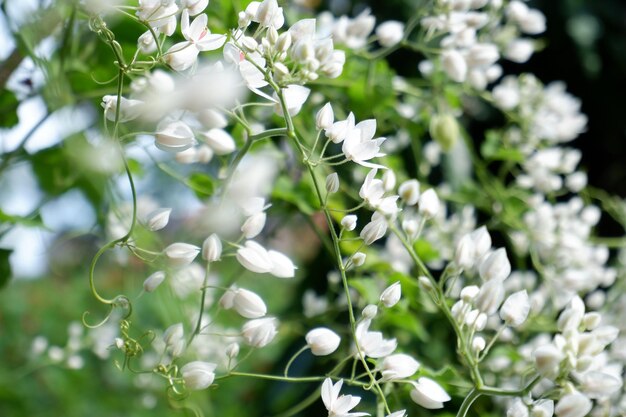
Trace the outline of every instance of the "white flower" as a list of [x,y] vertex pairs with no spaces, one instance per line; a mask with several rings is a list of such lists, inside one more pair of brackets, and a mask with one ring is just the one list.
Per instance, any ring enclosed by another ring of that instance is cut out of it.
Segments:
[[444,70],[449,77],[454,81],[459,82],[464,82],[467,76],[467,70],[468,72],[467,64],[464,58],[461,53],[453,49],[443,51],[442,56],[442,63]]
[[201,390],[207,388],[213,383],[215,376],[214,370],[217,366],[216,364],[200,361],[193,361],[184,365],[180,370],[186,388],[193,390]]
[[[140,116],[142,109],[144,106],[144,102],[139,100],[127,99],[121,96],[121,104],[118,121],[123,123],[135,119]],[[101,106],[104,108],[105,117],[110,121],[115,121],[116,117],[118,100],[116,95],[103,95]]]
[[222,244],[220,239],[218,235],[214,233],[207,237],[203,243],[202,250],[202,254],[203,258],[209,262],[214,262],[220,260],[222,251]]
[[175,2],[156,0],[139,0],[139,6],[136,12],[137,17],[142,21],[148,22],[152,28],[156,29],[168,36],[172,35],[176,27],[176,18],[175,16],[178,10],[178,7]]
[[498,280],[491,280],[482,285],[479,292],[474,301],[474,303],[478,310],[489,315],[495,313],[500,306],[504,298],[505,290],[502,281]]
[[449,401],[451,398],[440,385],[431,379],[424,377],[420,377],[417,382],[412,382],[414,388],[410,393],[411,399],[419,405],[428,409],[436,409],[443,408],[443,403]]
[[380,44],[385,47],[390,47],[399,43],[402,39],[404,35],[404,24],[401,22],[392,20],[381,23],[376,29],[376,35]]
[[168,152],[181,152],[193,146],[194,142],[194,134],[190,127],[185,123],[181,121],[175,121],[171,122],[166,122],[159,125],[155,134],[155,146],[161,150]]
[[385,218],[376,211],[372,217],[370,222],[364,226],[360,234],[360,236],[363,240],[366,245],[370,245],[377,240],[381,238],[386,234],[387,230],[387,222]]
[[551,344],[541,346],[534,351],[533,354],[537,371],[543,376],[549,378],[553,378],[558,374],[560,363],[564,357],[563,353],[558,348]]
[[224,155],[229,154],[235,151],[236,147],[235,141],[230,134],[223,130],[218,128],[214,128],[200,134],[205,141],[217,155]]
[[186,41],[174,44],[165,54],[165,60],[175,71],[182,71],[192,66],[195,62],[200,51],[208,51],[220,48],[224,43],[226,39],[225,35],[212,34],[207,27],[208,18],[206,14],[202,14],[196,17],[190,25],[189,20],[189,13],[188,9],[184,9],[181,16],[181,32]]
[[456,246],[454,257],[455,264],[460,268],[464,270],[472,269],[475,261],[475,247],[474,243],[470,234],[465,234],[459,241]]
[[401,285],[399,281],[394,283],[388,287],[381,293],[380,297],[380,301],[388,308],[392,307],[397,304],[401,297]]
[[157,271],[150,275],[143,283],[143,287],[146,292],[152,292],[162,283],[166,276],[163,271]]
[[357,252],[350,258],[352,263],[355,267],[359,267],[363,265],[365,262],[366,258],[366,254],[362,252]]
[[152,231],[157,231],[162,229],[168,224],[170,215],[172,210],[171,208],[161,208],[156,210],[149,214],[146,223],[147,228]]
[[557,417],[584,417],[592,410],[592,402],[588,397],[578,392],[573,392],[562,397],[558,402],[555,408],[555,413]]
[[273,275],[279,278],[291,278],[295,276],[295,270],[296,268],[291,260],[285,255],[275,250],[271,250],[267,252],[269,257],[272,263],[272,267],[269,272]]
[[384,188],[383,181],[379,179],[374,179],[377,173],[377,169],[372,169],[367,175],[359,191],[359,195],[364,201],[366,203],[373,207],[377,206],[381,200],[385,192]]
[[529,413],[528,408],[520,398],[515,398],[512,402],[510,407],[508,408],[506,413],[506,417],[529,417]]
[[438,197],[436,193],[433,189],[429,189],[420,195],[418,203],[418,211],[426,218],[432,218],[436,216],[440,208],[440,202]]
[[262,27],[272,27],[276,29],[280,29],[284,23],[283,7],[278,7],[277,0],[263,0],[257,7],[255,16],[252,20],[258,23]]
[[188,9],[189,15],[194,16],[204,11],[208,5],[209,0],[181,0],[181,7]]
[[375,358],[381,358],[389,355],[396,349],[397,345],[396,339],[384,339],[381,332],[373,331],[369,331],[369,327],[371,320],[367,319],[358,324],[356,331],[356,338],[359,347],[364,356]]
[[235,342],[233,342],[226,347],[225,352],[228,358],[234,358],[239,355],[240,348],[239,344]]
[[305,337],[308,346],[311,350],[312,354],[318,356],[324,356],[333,353],[339,346],[341,339],[337,334],[328,328],[320,327],[321,328],[316,328],[308,332]]
[[516,327],[525,322],[530,310],[530,301],[526,289],[512,294],[507,298],[500,309],[500,316],[505,323],[510,326]]
[[163,334],[163,341],[165,342],[166,348],[173,356],[179,356],[182,352],[184,348],[185,343],[184,338],[184,332],[182,323],[178,323],[173,325],[172,325],[165,330]]
[[244,289],[236,289],[234,292],[234,296],[232,300],[232,304],[235,310],[243,317],[253,319],[259,318],[265,316],[267,309],[263,299],[254,292]]
[[530,58],[534,51],[534,44],[532,40],[528,39],[515,39],[507,45],[506,49],[504,53],[505,58],[517,63],[522,63],[526,62]]
[[[306,101],[310,93],[310,89],[302,86],[293,84],[285,87],[282,90],[285,105],[290,116],[293,116],[297,115]],[[275,112],[282,116],[283,114],[282,107],[276,98]]]
[[506,279],[511,273],[511,266],[504,248],[499,248],[482,260],[479,266],[479,273],[481,278],[485,281],[497,280],[502,281]]
[[355,120],[354,115],[351,111],[348,116],[345,120],[335,122],[329,127],[325,128],[325,136],[331,140],[332,142],[337,144],[342,142],[346,137],[349,132],[353,129],[355,125]]
[[260,234],[263,229],[265,225],[267,216],[265,212],[258,212],[247,218],[241,228],[242,233],[246,239],[251,239],[255,237]]
[[333,385],[331,378],[326,378],[322,384],[321,395],[322,400],[328,412],[328,417],[357,417],[366,415],[370,415],[362,412],[350,412],[360,401],[360,397],[349,395],[339,395],[343,383],[343,379]]
[[271,271],[274,266],[272,261],[270,258],[267,250],[257,243],[253,241],[246,241],[244,246],[237,250],[236,258],[242,266],[253,272],[260,273],[267,273]]
[[585,373],[582,379],[581,387],[580,388],[582,392],[592,399],[597,399],[606,398],[611,396],[622,387],[623,381],[612,375],[603,372],[593,371]]
[[385,156],[380,151],[380,147],[386,139],[384,137],[373,139],[376,129],[376,122],[373,118],[361,122],[348,131],[343,141],[342,150],[347,160],[352,161],[363,166],[373,168],[385,168],[381,166],[367,162],[369,160],[375,157]]
[[554,401],[547,399],[543,399],[535,402],[533,405],[531,412],[531,417],[552,417],[554,413]]
[[200,122],[205,127],[209,129],[216,128],[222,129],[228,125],[228,121],[226,117],[220,112],[214,109],[204,109],[197,113],[197,117]]
[[163,253],[164,253],[168,260],[170,265],[174,267],[180,267],[185,266],[191,264],[200,251],[200,248],[194,245],[189,244],[185,243],[173,243],[164,249]]
[[476,259],[479,259],[488,252],[491,247],[492,242],[488,231],[485,226],[481,226],[481,227],[477,229],[470,233],[470,235],[474,243],[475,253]]
[[401,379],[410,377],[418,370],[420,365],[418,361],[406,354],[399,353],[387,356],[383,361],[382,368],[381,366],[382,381],[387,381]]
[[331,128],[333,124],[334,120],[334,113],[330,102],[324,105],[316,114],[316,128],[319,130],[325,130]]
[[242,336],[247,344],[253,347],[260,348],[265,346],[273,340],[277,333],[277,319],[273,317],[269,317],[265,318],[261,318],[252,320],[245,323],[242,329]]

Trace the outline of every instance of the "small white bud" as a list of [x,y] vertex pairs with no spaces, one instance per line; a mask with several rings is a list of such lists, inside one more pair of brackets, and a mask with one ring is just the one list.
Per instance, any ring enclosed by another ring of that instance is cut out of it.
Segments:
[[166,276],[163,271],[157,271],[150,275],[143,283],[143,287],[146,292],[152,292],[162,283]]
[[341,220],[341,224],[344,229],[348,231],[351,231],[355,229],[357,224],[357,216],[355,215],[347,215]]
[[419,213],[423,215],[426,218],[432,218],[436,216],[439,211],[440,206],[440,202],[438,197],[436,193],[433,189],[428,189],[419,197],[418,208]]
[[466,234],[461,238],[456,246],[454,260],[457,266],[458,267],[464,270],[472,269],[475,261],[475,246],[470,234]]
[[400,197],[405,203],[408,206],[416,205],[420,197],[419,183],[416,179],[412,179],[406,181],[401,184],[398,190]]
[[307,333],[305,337],[307,344],[314,356],[326,356],[336,351],[340,343],[341,339],[336,333],[329,329],[322,327],[311,330]]
[[401,41],[404,35],[404,24],[401,22],[392,20],[381,23],[376,29],[376,35],[381,46],[386,47],[390,47],[395,45]]
[[370,245],[377,240],[381,238],[386,234],[387,230],[387,224],[386,219],[382,216],[376,216],[376,212],[372,217],[372,221],[365,225],[360,234],[360,236],[363,240],[366,245]]
[[269,273],[279,278],[293,278],[295,275],[295,270],[296,268],[292,261],[285,255],[282,253],[271,249],[268,253],[269,258],[272,263],[272,267]]
[[202,250],[202,254],[203,258],[209,262],[214,262],[220,260],[222,251],[222,244],[220,238],[215,233],[207,237],[203,243]]
[[418,361],[406,354],[399,353],[390,355],[384,358],[381,368],[382,382],[407,378],[408,378],[415,374],[419,368],[420,365]]
[[486,346],[486,342],[484,338],[480,336],[477,336],[473,338],[472,343],[472,350],[477,353],[482,351],[484,350]]
[[464,82],[466,78],[468,69],[467,64],[464,58],[461,53],[456,50],[448,50],[442,53],[442,63],[444,70],[449,77],[454,81],[459,82]]
[[246,51],[251,53],[256,51],[258,47],[258,45],[257,41],[253,38],[249,36],[244,36],[242,40],[241,41],[242,46]]
[[194,134],[190,127],[182,121],[176,121],[159,125],[155,134],[155,146],[161,150],[168,152],[180,152],[189,148],[194,145]]
[[503,281],[511,274],[511,266],[504,248],[499,248],[482,260],[479,266],[479,274],[484,281],[496,280]]
[[535,363],[537,370],[543,377],[552,378],[558,374],[560,362],[563,360],[564,356],[562,352],[550,343],[549,345],[545,345],[538,348],[533,352]]
[[230,134],[225,131],[221,129],[214,128],[207,131],[201,134],[205,141],[213,150],[217,155],[224,155],[229,154],[235,151],[236,145],[234,140]]
[[430,279],[428,277],[424,276],[420,276],[418,279],[419,284],[423,289],[427,291],[431,291],[433,290],[433,286]]
[[326,178],[326,190],[329,194],[336,193],[339,189],[340,184],[338,174],[335,172],[331,173],[333,174],[329,174]]
[[388,308],[392,307],[400,301],[401,295],[401,285],[399,281],[394,283],[385,289],[382,293],[380,297],[380,301]]
[[260,348],[265,346],[273,340],[277,333],[277,326],[278,322],[276,318],[272,317],[268,317],[266,318],[255,319],[245,323],[242,329],[242,336],[247,344],[253,347]]
[[391,169],[389,169],[384,172],[382,179],[384,191],[389,192],[394,189],[394,188],[396,184],[396,177],[394,173]]
[[586,313],[583,317],[582,323],[586,330],[592,330],[596,329],[599,325],[602,319],[602,317],[600,313],[596,312],[588,312],[590,313]]
[[239,353],[240,349],[240,347],[238,343],[235,342],[228,345],[225,350],[227,357],[232,358],[230,359],[237,357]]
[[365,262],[366,258],[366,254],[362,252],[357,252],[352,256],[351,261],[352,259],[352,264],[356,267],[362,266]]
[[333,125],[334,121],[334,113],[330,102],[324,105],[316,114],[316,128],[319,130],[324,130],[328,129]]
[[369,304],[363,309],[362,314],[363,318],[368,319],[374,319],[378,312],[378,308],[377,306],[373,304]]
[[417,382],[411,381],[414,388],[410,393],[411,399],[419,405],[428,409],[438,409],[443,408],[443,403],[449,401],[451,398],[440,385],[431,379],[426,377],[420,377]]
[[505,323],[513,327],[517,327],[525,322],[530,310],[530,302],[526,290],[523,290],[510,295],[503,304],[500,310],[500,316]]
[[182,323],[178,323],[168,327],[163,334],[163,341],[165,342],[166,348],[173,356],[180,356],[184,348],[185,343],[184,338],[184,332]]
[[180,370],[186,388],[193,390],[201,390],[207,388],[213,383],[215,376],[214,370],[217,366],[216,364],[199,361],[193,361],[183,366]]
[[557,417],[584,417],[592,410],[592,402],[588,397],[578,392],[573,392],[562,397],[558,402],[555,408],[555,413]]
[[163,252],[168,260],[170,265],[174,267],[180,267],[185,266],[191,264],[198,254],[201,249],[197,246],[185,243],[174,243],[165,248]]
[[148,217],[146,224],[147,228],[152,231],[162,230],[168,223],[169,221],[170,214],[172,210],[171,208],[161,208],[151,213]]
[[461,299],[466,302],[468,303],[472,302],[479,293],[480,292],[480,288],[478,286],[472,285],[471,286],[467,286],[462,289],[460,295]]
[[277,42],[276,43],[276,50],[280,52],[285,52],[290,48],[292,41],[290,32],[286,32],[282,33],[278,38]]
[[267,216],[265,212],[258,212],[247,218],[241,228],[242,233],[246,239],[251,239],[255,237],[260,234],[264,227],[266,222]]
[[553,400],[546,399],[542,399],[535,402],[533,405],[530,416],[533,417],[552,417],[554,413],[554,404]]
[[481,288],[479,293],[475,299],[475,305],[480,311],[490,315],[496,312],[498,308],[504,299],[505,291],[502,281],[496,280],[486,281]]
[[234,295],[232,302],[234,309],[243,317],[253,319],[265,316],[267,309],[263,299],[254,292],[241,288],[234,291]]

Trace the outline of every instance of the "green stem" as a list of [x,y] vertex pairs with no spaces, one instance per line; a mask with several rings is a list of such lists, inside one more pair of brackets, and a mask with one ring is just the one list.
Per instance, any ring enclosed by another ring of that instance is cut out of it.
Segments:
[[290,367],[297,357],[305,351],[309,349],[309,345],[305,345],[292,356],[286,365],[284,371],[284,376],[288,378],[288,372]]

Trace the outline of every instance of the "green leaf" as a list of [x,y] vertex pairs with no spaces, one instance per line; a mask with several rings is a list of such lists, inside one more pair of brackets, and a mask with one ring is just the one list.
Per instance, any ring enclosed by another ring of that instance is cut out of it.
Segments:
[[18,120],[17,110],[19,102],[14,93],[10,91],[5,89],[0,94],[0,127],[7,128],[13,127],[18,124],[19,118]]
[[427,262],[437,259],[439,255],[438,251],[428,242],[424,240],[419,240],[414,243],[414,248],[417,254],[422,261],[426,263]]
[[187,181],[187,185],[192,189],[199,198],[203,198],[210,197],[214,192],[215,187],[214,182],[212,178],[206,174],[199,172],[195,172],[190,175]]
[[9,281],[11,277],[12,273],[10,264],[9,257],[12,252],[12,250],[0,248],[0,289],[4,287]]

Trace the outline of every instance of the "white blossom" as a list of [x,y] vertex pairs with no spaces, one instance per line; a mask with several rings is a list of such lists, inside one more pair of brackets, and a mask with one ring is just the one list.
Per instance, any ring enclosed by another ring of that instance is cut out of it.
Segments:
[[209,387],[213,383],[215,376],[214,370],[217,366],[216,364],[199,361],[193,361],[184,365],[180,370],[186,388],[193,390],[201,390]]
[[341,339],[335,332],[327,328],[320,327],[309,331],[305,337],[307,344],[313,355],[320,356],[325,356],[334,352],[339,346]]
[[431,379],[426,377],[420,377],[417,382],[412,381],[413,388],[410,393],[411,399],[419,405],[428,409],[436,409],[443,408],[443,403],[449,401],[451,398],[440,385]]

